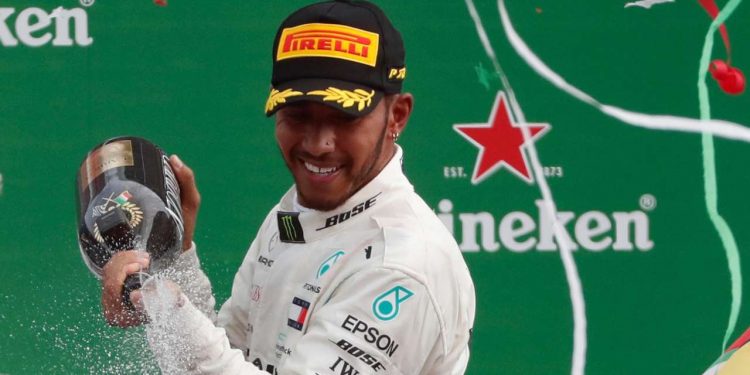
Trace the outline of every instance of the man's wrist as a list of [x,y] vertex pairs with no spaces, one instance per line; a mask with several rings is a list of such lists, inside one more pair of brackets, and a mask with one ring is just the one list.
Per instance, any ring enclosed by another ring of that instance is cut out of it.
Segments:
[[196,249],[196,245],[194,241],[190,241],[190,245],[187,247],[186,248],[183,244],[183,248],[182,252],[183,254],[191,251],[195,251]]

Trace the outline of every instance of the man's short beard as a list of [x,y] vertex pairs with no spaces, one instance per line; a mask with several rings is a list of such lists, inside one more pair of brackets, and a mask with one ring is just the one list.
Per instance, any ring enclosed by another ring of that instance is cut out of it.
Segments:
[[369,161],[369,165],[366,169],[366,171],[359,176],[357,176],[358,178],[353,181],[354,188],[352,192],[349,196],[353,195],[363,187],[369,181],[365,178],[370,175],[370,174],[375,167],[382,153],[383,144],[387,133],[388,126],[388,115],[390,108],[390,103],[386,102],[386,117],[384,121],[384,126],[380,136],[376,144],[376,146],[372,156]]
[[[378,161],[382,155],[383,147],[387,133],[389,113],[390,113],[391,101],[386,101],[386,113],[383,125],[383,130],[377,142],[374,150],[366,165],[364,172],[355,177],[352,181],[352,189],[340,199],[333,201],[327,201],[317,205],[308,207],[309,208],[322,211],[331,211],[342,205],[375,177],[370,175],[377,165]],[[382,100],[388,99],[387,97]]]
[[[383,147],[387,134],[388,126],[388,121],[393,100],[391,95],[382,98],[385,102],[385,117],[383,123],[383,129],[373,152],[367,162],[364,172],[354,177],[351,184],[352,188],[350,191],[346,192],[344,197],[336,200],[328,200],[314,204],[311,202],[304,202],[307,204],[306,208],[322,211],[330,211],[335,209],[343,204],[363,187],[372,180],[376,176],[369,176],[377,165],[378,161],[382,155]],[[289,170],[292,170],[291,164],[287,161],[282,150],[280,149],[283,160]],[[298,199],[304,200],[302,193],[298,190]]]

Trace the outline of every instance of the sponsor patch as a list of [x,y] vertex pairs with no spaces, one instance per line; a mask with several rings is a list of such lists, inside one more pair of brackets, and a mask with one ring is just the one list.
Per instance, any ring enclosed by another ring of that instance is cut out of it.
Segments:
[[372,344],[391,358],[400,345],[397,342],[377,327],[372,324],[351,315],[348,315],[342,323],[341,327],[348,331],[360,336],[368,343]]
[[385,369],[384,365],[379,361],[378,361],[376,356],[371,355],[364,350],[351,343],[344,339],[340,339],[338,342],[328,339],[333,343],[337,345],[340,349],[346,352],[352,356],[360,360],[364,363],[372,368],[376,372]]
[[341,250],[337,250],[330,256],[322,262],[317,271],[316,278],[319,278],[326,274],[340,258],[345,255],[345,252]]
[[406,67],[400,67],[398,68],[390,68],[389,70],[388,79],[392,81],[401,81],[405,79],[406,77]]
[[342,59],[374,67],[376,64],[379,45],[379,34],[360,29],[343,25],[320,23],[311,23],[283,29],[279,42],[276,59],[278,61],[291,58],[306,57],[320,57]]
[[368,201],[361,202],[353,207],[351,210],[336,214],[327,218],[324,226],[316,229],[318,231],[334,226],[347,220],[363,212],[376,204],[376,198],[383,192],[381,192],[366,200]]
[[262,255],[259,255],[258,262],[261,264],[265,265],[266,267],[270,267],[273,265],[274,261],[274,260],[267,258]]
[[403,302],[410,298],[415,293],[401,286],[396,286],[376,297],[372,305],[373,314],[379,319],[385,321],[391,320],[399,314],[400,306]]
[[313,285],[308,283],[305,283],[303,287],[306,290],[310,291],[314,293],[320,293],[321,288],[317,285]]
[[287,212],[279,211],[277,214],[277,219],[279,238],[282,242],[291,243],[305,243],[304,235],[302,227],[298,217],[300,212]]
[[289,309],[288,322],[288,326],[296,329],[301,331],[304,325],[310,304],[309,302],[297,297],[294,297],[292,304]]

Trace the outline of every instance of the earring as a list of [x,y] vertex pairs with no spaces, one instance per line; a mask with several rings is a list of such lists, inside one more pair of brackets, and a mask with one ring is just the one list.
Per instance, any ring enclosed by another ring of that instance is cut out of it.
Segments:
[[392,135],[393,141],[394,143],[398,140],[399,136],[399,132],[393,132]]

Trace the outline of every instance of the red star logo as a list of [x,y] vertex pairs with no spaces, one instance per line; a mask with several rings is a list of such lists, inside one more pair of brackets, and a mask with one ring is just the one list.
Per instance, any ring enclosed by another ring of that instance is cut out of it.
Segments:
[[460,124],[455,124],[454,129],[462,136],[480,149],[476,162],[471,182],[476,185],[504,166],[528,183],[532,183],[533,179],[529,171],[528,164],[524,148],[531,142],[538,138],[550,129],[549,123],[526,123],[531,136],[530,141],[525,143],[521,127],[513,121],[510,115],[505,95],[501,90],[496,97],[488,123]]

